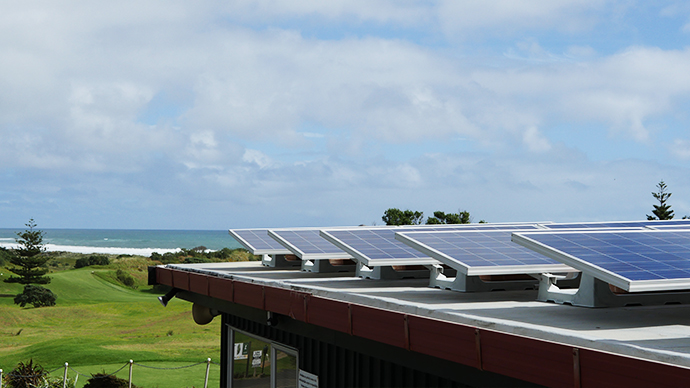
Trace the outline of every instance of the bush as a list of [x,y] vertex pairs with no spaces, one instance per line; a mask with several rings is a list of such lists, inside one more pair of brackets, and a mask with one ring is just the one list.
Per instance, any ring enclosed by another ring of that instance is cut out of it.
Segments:
[[34,364],[32,359],[27,363],[19,362],[15,368],[10,373],[5,376],[5,381],[9,388],[30,388],[42,386],[45,381],[46,372],[43,367],[38,364]]
[[121,269],[118,269],[116,273],[117,279],[123,284],[128,287],[132,288],[136,288],[135,285],[135,281],[133,277],[125,272]]
[[[93,374],[91,378],[87,381],[83,388],[128,388],[129,384],[127,380],[119,378],[115,376],[104,373],[96,373],[98,374]],[[136,387],[133,383],[131,387]]]
[[109,257],[102,255],[92,255],[87,258],[81,258],[76,261],[74,267],[75,269],[95,265],[101,265],[105,266],[110,264]]
[[5,266],[9,261],[12,254],[7,248],[1,247],[0,248],[0,266]]
[[[58,377],[56,377],[47,380],[46,385],[43,386],[46,388],[63,388],[63,379]],[[75,381],[69,378],[67,378],[66,383],[66,387],[69,388],[76,388]]]
[[46,288],[38,285],[29,284],[24,287],[23,292],[14,298],[14,303],[24,307],[28,304],[38,307],[54,306],[56,303],[56,296],[53,292]]
[[212,260],[200,257],[188,257],[184,259],[183,263],[185,264],[204,263],[208,263],[212,262]]

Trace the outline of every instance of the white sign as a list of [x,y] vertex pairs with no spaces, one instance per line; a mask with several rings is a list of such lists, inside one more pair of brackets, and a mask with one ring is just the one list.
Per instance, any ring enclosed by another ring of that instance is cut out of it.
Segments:
[[318,388],[319,386],[318,380],[318,376],[302,370],[300,368],[299,372],[298,383],[298,388]]
[[252,367],[257,368],[261,366],[261,358],[253,358],[252,361]]
[[258,351],[253,351],[253,358],[261,358],[262,356],[262,350],[256,350]]
[[234,346],[234,360],[243,360],[248,358],[248,344],[246,343],[235,343]]

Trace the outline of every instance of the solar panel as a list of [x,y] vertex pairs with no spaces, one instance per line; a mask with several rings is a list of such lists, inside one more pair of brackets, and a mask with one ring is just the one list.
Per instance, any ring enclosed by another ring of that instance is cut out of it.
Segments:
[[517,243],[589,274],[594,277],[630,292],[647,291],[682,290],[690,289],[690,230],[676,230],[576,231],[532,232],[517,232],[513,234],[512,240]]
[[273,254],[287,254],[291,253],[289,250],[269,236],[266,229],[232,229],[228,231],[234,238],[254,255]]
[[351,259],[350,255],[324,239],[319,234],[319,229],[308,229],[295,229],[273,230],[268,231],[269,236],[296,255],[303,260],[336,259]]
[[536,226],[529,224],[457,224],[453,225],[415,226],[380,227],[374,228],[365,227],[342,229],[321,230],[321,236],[348,253],[361,263],[368,266],[419,265],[439,264],[437,260],[424,253],[397,240],[395,236],[396,232],[458,230],[482,230],[513,229],[536,228]]
[[575,229],[614,228],[637,227],[665,227],[686,226],[690,226],[690,220],[643,220],[639,221],[623,221],[603,222],[559,223],[543,224],[542,226],[548,229]]
[[396,232],[396,239],[468,276],[485,275],[499,275],[556,272],[574,272],[572,268],[543,255],[534,252],[511,242],[511,235],[514,230],[525,230],[525,225],[518,228],[498,230],[468,230],[417,232]]

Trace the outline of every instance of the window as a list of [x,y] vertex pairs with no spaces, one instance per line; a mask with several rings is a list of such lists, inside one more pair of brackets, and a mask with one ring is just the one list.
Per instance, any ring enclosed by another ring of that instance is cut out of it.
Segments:
[[282,388],[297,387],[298,371],[298,352],[293,349],[274,343],[269,340],[251,335],[235,329],[228,328],[229,332],[230,349],[232,356],[228,366],[228,374],[231,378],[231,388],[238,388],[250,387],[255,388]]

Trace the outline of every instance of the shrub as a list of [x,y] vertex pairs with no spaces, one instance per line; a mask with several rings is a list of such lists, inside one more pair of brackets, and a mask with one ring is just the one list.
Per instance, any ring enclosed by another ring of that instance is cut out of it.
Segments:
[[38,285],[29,284],[24,287],[23,292],[14,298],[14,303],[24,307],[28,304],[38,307],[54,306],[56,303],[56,296],[53,292],[46,288]]
[[[104,373],[99,373],[95,374],[92,374],[92,376],[86,383],[82,388],[128,388],[129,384],[127,380],[111,375]],[[137,388],[133,383],[131,386]]]
[[186,264],[202,263],[206,263],[213,262],[209,259],[208,259],[200,257],[188,257],[184,259],[183,263]]
[[87,258],[81,258],[76,261],[74,267],[75,269],[95,265],[101,265],[105,266],[110,264],[108,257],[103,255],[92,255]]
[[0,248],[0,266],[5,266],[9,261],[12,254],[7,248],[1,247]]
[[[47,380],[46,385],[43,386],[46,388],[63,388],[63,379],[61,378],[52,378]],[[67,378],[66,383],[66,387],[69,388],[76,388],[75,381],[69,378]]]
[[45,379],[46,372],[43,367],[38,364],[34,364],[32,359],[27,363],[19,362],[15,368],[10,373],[6,375],[5,380],[9,388],[29,388],[41,386]]
[[135,281],[133,277],[121,269],[118,269],[116,273],[117,279],[123,284],[128,287],[132,288],[136,288],[135,285]]

